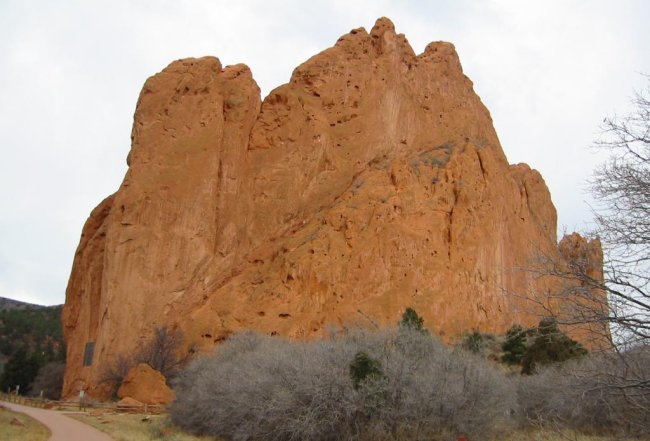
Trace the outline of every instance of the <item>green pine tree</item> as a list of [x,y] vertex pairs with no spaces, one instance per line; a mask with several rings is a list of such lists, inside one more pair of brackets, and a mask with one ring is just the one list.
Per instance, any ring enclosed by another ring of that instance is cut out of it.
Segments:
[[27,393],[34,379],[38,373],[40,366],[37,359],[32,355],[28,355],[26,348],[21,346],[14,352],[5,365],[0,380],[0,390],[7,391],[8,389],[15,390],[16,386],[20,386],[20,393]]
[[485,347],[485,341],[483,335],[478,331],[474,331],[474,332],[465,336],[462,343],[462,347],[467,350],[476,354],[481,354]]
[[527,350],[522,360],[522,373],[529,375],[535,373],[537,366],[561,362],[586,355],[587,351],[583,346],[570,338],[559,329],[557,322],[554,318],[546,318],[540,321],[537,330],[537,335],[533,343]]
[[507,331],[506,336],[501,348],[504,353],[502,357],[502,362],[511,365],[520,365],[527,349],[527,337],[528,331],[523,328],[519,325],[514,325]]
[[402,316],[401,320],[398,323],[398,327],[413,330],[421,332],[427,332],[423,325],[423,318],[418,315],[414,309],[409,307],[405,311]]
[[350,365],[350,376],[355,390],[358,390],[362,383],[366,381],[375,380],[381,378],[383,375],[380,361],[370,357],[367,353],[360,351],[355,356]]

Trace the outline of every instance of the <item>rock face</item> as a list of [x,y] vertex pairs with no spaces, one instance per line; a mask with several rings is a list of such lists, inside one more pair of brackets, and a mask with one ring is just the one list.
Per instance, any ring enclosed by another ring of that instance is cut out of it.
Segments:
[[167,386],[165,378],[161,373],[155,370],[145,363],[140,363],[129,371],[118,391],[118,397],[124,400],[128,398],[133,399],[142,404],[165,405],[171,403],[175,397],[174,392]]
[[603,254],[600,241],[596,239],[588,241],[576,233],[563,237],[559,244],[561,259],[554,267],[567,273],[577,275],[573,280],[555,283],[554,290],[546,299],[548,304],[553,304],[554,314],[560,323],[578,323],[570,329],[574,338],[580,341],[588,348],[602,348],[611,347],[608,338],[610,334],[609,324],[604,318],[609,317],[611,312],[607,297],[607,293],[601,289],[604,275],[603,270]]
[[538,320],[507,292],[544,294],[550,285],[520,270],[539,252],[559,257],[556,238],[556,212],[541,174],[524,164],[508,165],[488,113],[463,71],[453,45],[434,41],[418,56],[389,20],[382,17],[368,34],[363,28],[352,30],[329,48],[296,68],[289,83],[276,88],[261,103],[259,89],[246,65],[222,66],[216,57],[178,60],[145,82],[135,112],[129,168],[121,187],[91,213],[82,234],[67,292],[63,323],[69,351],[64,394],[71,394],[82,387],[100,396],[97,382],[103,366],[120,354],[132,352],[149,337],[157,325],[182,329],[188,347],[210,348],[236,330],[249,329],[296,338],[318,336],[329,326],[395,325],[406,307],[414,307],[432,330],[450,339],[472,329],[501,333],[514,323],[533,324]]

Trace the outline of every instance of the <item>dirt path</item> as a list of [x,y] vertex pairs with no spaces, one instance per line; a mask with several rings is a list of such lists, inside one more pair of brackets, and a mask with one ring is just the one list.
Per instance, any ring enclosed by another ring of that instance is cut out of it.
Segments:
[[48,441],[114,441],[108,435],[63,414],[62,412],[28,407],[6,402],[0,402],[4,407],[17,412],[21,412],[30,416],[39,421],[49,428],[52,434]]

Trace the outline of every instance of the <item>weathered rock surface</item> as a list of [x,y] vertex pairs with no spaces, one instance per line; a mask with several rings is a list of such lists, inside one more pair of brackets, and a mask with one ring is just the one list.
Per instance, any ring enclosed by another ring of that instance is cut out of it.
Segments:
[[130,397],[126,397],[121,399],[116,403],[116,404],[125,408],[135,409],[140,410],[144,405],[144,403]]
[[560,264],[546,265],[547,269],[552,267],[560,273],[571,274],[572,278],[554,283],[554,290],[548,295],[547,304],[552,304],[555,315],[560,323],[577,323],[571,329],[572,337],[580,341],[588,348],[601,348],[612,347],[608,337],[610,333],[609,324],[605,318],[610,316],[610,309],[607,298],[607,294],[602,288],[603,274],[603,252],[599,239],[587,240],[578,234],[574,233],[563,237],[558,246],[561,257]]
[[145,363],[140,363],[132,368],[124,379],[118,391],[118,397],[123,400],[129,398],[143,404],[164,405],[171,403],[175,397],[174,392],[167,386],[165,378],[161,373],[155,370]]
[[[145,82],[135,113],[129,169],[120,189],[94,209],[83,230],[67,292],[63,323],[69,351],[64,393],[70,394],[82,387],[98,395],[97,380],[103,366],[119,354],[134,351],[160,324],[184,330],[188,347],[210,348],[236,330],[250,329],[297,338],[317,336],[328,326],[395,324],[406,307],[413,306],[432,330],[450,338],[472,329],[501,333],[514,323],[533,324],[538,320],[507,292],[547,293],[549,284],[521,271],[539,251],[558,257],[555,209],[541,175],[524,164],[508,165],[488,113],[463,71],[453,45],[434,41],[418,56],[388,19],[379,19],[369,34],[361,27],[340,38],[335,45],[296,67],[289,82],[272,91],[263,101],[249,69],[243,65],[223,67],[215,57],[179,60]],[[94,341],[92,363],[84,368],[84,347]]]

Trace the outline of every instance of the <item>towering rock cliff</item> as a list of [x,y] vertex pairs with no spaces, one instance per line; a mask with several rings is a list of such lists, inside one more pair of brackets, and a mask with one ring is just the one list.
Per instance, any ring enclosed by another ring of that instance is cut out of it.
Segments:
[[550,287],[522,270],[538,252],[560,257],[556,240],[556,213],[541,175],[524,164],[508,165],[488,113],[464,73],[452,44],[433,42],[418,56],[388,19],[379,19],[369,34],[361,27],[340,38],[334,46],[311,58],[293,72],[290,82],[272,91],[264,101],[248,67],[241,65],[222,67],[216,57],[175,61],[144,84],[135,113],[128,173],[118,191],[98,205],[85,224],[68,287],[63,323],[69,351],[64,393],[71,395],[82,387],[99,396],[98,374],[117,355],[134,351],[160,324],[183,330],[189,347],[209,348],[237,330],[249,329],[296,338],[316,336],[329,326],[395,324],[406,307],[413,306],[434,331],[450,338],[472,329],[502,333],[514,322],[533,324],[536,320],[510,292],[543,294]]

